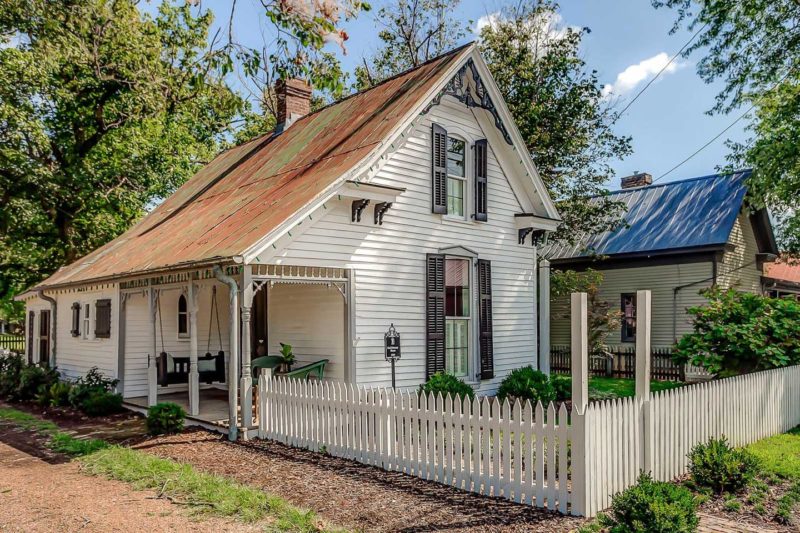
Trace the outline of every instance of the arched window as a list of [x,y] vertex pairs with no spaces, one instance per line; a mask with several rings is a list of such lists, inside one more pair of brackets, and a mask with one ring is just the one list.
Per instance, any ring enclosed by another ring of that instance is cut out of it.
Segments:
[[180,295],[178,302],[178,314],[177,318],[178,328],[178,338],[189,338],[189,331],[188,310],[186,297],[184,295]]

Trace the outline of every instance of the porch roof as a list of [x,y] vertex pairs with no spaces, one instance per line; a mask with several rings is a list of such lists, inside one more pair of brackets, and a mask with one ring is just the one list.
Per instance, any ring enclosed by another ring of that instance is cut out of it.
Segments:
[[221,153],[153,211],[121,236],[58,271],[34,288],[44,288],[120,278],[157,271],[226,261],[241,255],[271,231],[318,198],[340,178],[372,154],[442,78],[451,66],[471,52],[471,46],[465,46],[304,117],[279,134],[273,132]]

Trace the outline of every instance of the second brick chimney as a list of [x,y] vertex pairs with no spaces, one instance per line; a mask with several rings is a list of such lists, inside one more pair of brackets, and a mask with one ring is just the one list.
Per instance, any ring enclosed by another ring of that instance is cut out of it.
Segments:
[[287,128],[296,120],[310,113],[312,88],[306,81],[294,78],[287,80],[278,80],[275,87],[277,102],[277,130],[282,131]]
[[627,189],[651,185],[653,181],[651,174],[644,172],[637,172],[632,175],[625,177],[621,178],[621,189]]

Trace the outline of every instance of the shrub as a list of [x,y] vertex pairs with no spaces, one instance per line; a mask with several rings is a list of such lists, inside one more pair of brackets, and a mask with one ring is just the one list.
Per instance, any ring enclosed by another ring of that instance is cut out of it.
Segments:
[[16,401],[27,401],[35,399],[39,393],[49,388],[53,383],[58,382],[58,373],[54,370],[44,367],[28,365],[23,367],[19,375],[19,380],[16,388],[8,398]]
[[73,387],[71,383],[63,381],[59,381],[51,385],[47,393],[47,397],[49,401],[49,406],[54,407],[63,407],[69,405],[69,395]]
[[447,397],[448,394],[455,399],[457,397],[461,398],[468,397],[474,400],[475,393],[472,387],[451,374],[441,372],[432,375],[426,383],[420,386],[420,393],[428,394],[432,393],[435,395],[441,393],[443,397]]
[[529,400],[534,404],[540,400],[545,406],[556,399],[556,392],[554,386],[545,374],[532,368],[531,365],[513,370],[509,375],[504,378],[498,390],[498,398],[501,402],[507,398],[510,400],[518,399],[522,402]]
[[571,400],[572,388],[572,383],[571,376],[551,374],[550,379],[552,385],[554,389],[557,401]]
[[719,495],[725,492],[737,493],[748,485],[754,478],[758,471],[758,459],[750,452],[744,449],[736,449],[728,445],[727,438],[723,437],[719,439],[712,438],[706,443],[701,443],[692,448],[688,455],[689,461],[689,471],[696,486],[709,488]]
[[714,287],[703,292],[708,301],[706,305],[689,309],[692,319],[694,332],[683,336],[677,344],[673,359],[680,364],[688,363],[702,367],[714,374],[725,376],[791,365],[800,363],[800,335],[795,334],[800,328],[800,302],[784,298],[771,298],[759,295]]
[[90,416],[105,416],[116,413],[121,412],[123,399],[120,394],[115,393],[98,389],[90,389],[88,394],[82,400],[79,407],[84,413]]
[[[99,397],[101,393],[111,393],[119,380],[107,378],[99,371],[97,367],[92,367],[85,375],[76,380],[69,393],[69,404],[75,408],[83,410],[88,398],[94,395]],[[116,400],[100,400],[94,399],[92,403],[99,401],[108,401],[112,402]]]
[[696,530],[699,522],[697,514],[698,503],[692,493],[687,488],[669,483],[653,481],[649,474],[642,472],[637,480],[637,484],[614,496],[609,512],[601,517],[601,524],[614,533],[635,533],[692,532]]
[[174,403],[168,402],[163,402],[150,407],[148,411],[146,422],[148,433],[154,435],[176,433],[183,429],[186,413],[182,407]]
[[22,357],[18,355],[11,355],[0,358],[0,397],[8,398],[13,396],[19,383],[20,375],[24,367],[24,363]]

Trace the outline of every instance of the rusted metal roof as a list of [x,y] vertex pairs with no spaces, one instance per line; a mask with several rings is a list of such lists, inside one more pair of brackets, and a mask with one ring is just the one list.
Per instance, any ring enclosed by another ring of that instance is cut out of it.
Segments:
[[439,82],[446,71],[469,52],[469,47],[463,47],[300,119],[279,135],[270,134],[223,152],[196,174],[151,213],[121,236],[57,272],[40,284],[39,288],[109,279],[182,266],[228,260],[239,255],[316,198],[339,178],[366,158],[420,102],[424,95]]
[[778,261],[770,263],[765,263],[764,268],[764,276],[776,280],[780,280],[795,283],[800,283],[800,263],[792,263],[785,259],[779,259]]

